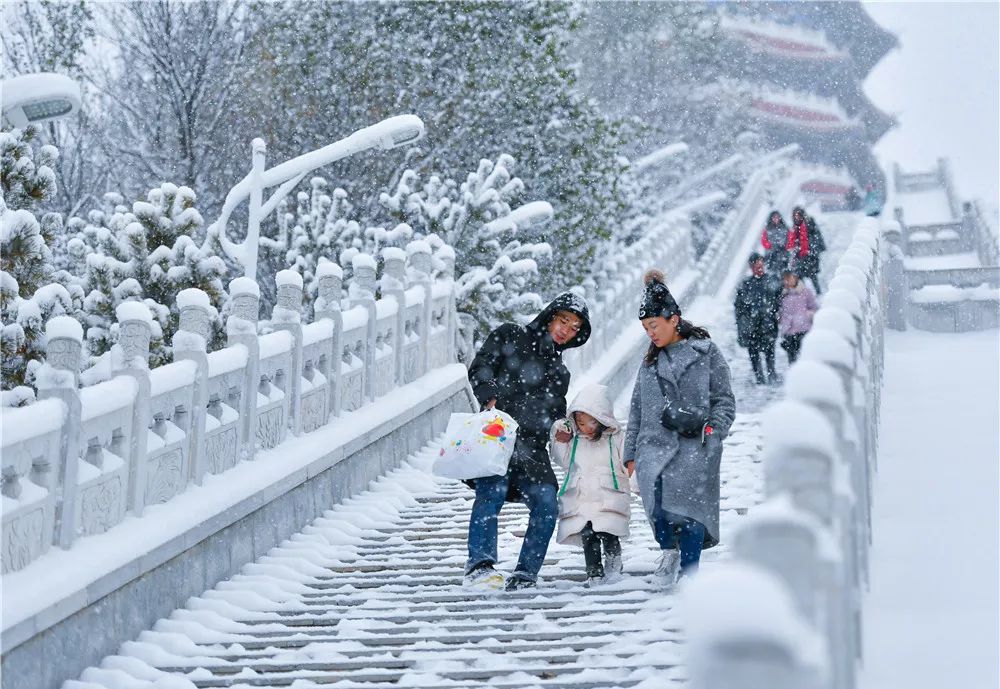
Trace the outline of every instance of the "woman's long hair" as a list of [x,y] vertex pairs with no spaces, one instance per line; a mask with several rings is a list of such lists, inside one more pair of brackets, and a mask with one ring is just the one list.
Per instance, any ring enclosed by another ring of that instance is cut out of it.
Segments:
[[[699,326],[696,326],[684,319],[680,317],[678,324],[677,330],[682,339],[710,339],[710,333],[705,329]],[[661,349],[651,342],[644,358],[644,365],[649,366],[654,365]]]

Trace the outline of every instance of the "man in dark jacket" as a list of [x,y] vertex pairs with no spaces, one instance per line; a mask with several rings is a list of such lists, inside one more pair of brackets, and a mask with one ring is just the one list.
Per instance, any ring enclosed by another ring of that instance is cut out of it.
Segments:
[[805,234],[807,249],[805,255],[799,255],[793,265],[798,275],[803,279],[807,278],[811,280],[814,286],[816,294],[821,294],[821,288],[818,279],[821,255],[826,249],[825,241],[813,217],[806,214],[804,209],[796,206],[793,210],[792,217],[793,227],[801,234]]
[[[738,289],[734,304],[738,335],[738,344],[747,349],[756,380],[760,384],[778,382],[775,366],[775,342],[777,338],[780,306],[781,284],[767,273],[764,259],[759,253],[753,253],[748,260],[753,274],[744,279]],[[760,358],[762,354],[767,371],[766,377]]]
[[773,210],[768,217],[768,221],[761,234],[761,244],[765,252],[765,261],[767,269],[777,275],[788,266],[789,258],[789,230],[779,210]]
[[552,423],[565,416],[570,375],[561,358],[562,351],[583,345],[591,334],[588,308],[584,299],[568,292],[558,296],[529,325],[504,324],[491,332],[471,364],[469,378],[476,398],[485,409],[494,407],[511,415],[518,424],[516,446],[506,475],[475,479],[476,494],[469,525],[469,557],[466,568],[466,582],[498,587],[504,578],[492,569],[497,559],[497,536],[498,516],[505,502],[525,502],[529,510],[529,521],[517,566],[506,582],[506,590],[512,590],[534,586],[558,517],[557,483],[546,448]]

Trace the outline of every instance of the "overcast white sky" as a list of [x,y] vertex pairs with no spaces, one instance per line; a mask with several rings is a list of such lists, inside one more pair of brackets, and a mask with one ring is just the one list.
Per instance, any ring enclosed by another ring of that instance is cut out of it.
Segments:
[[960,197],[976,197],[995,205],[1000,191],[1000,2],[993,0],[978,2],[923,2],[882,0],[863,3],[873,18],[900,38],[900,47],[886,56],[872,72],[865,84],[865,89],[872,101],[882,109],[897,116],[900,124],[880,141],[876,151],[885,166],[896,159],[906,169],[930,169],[938,157],[949,157]]

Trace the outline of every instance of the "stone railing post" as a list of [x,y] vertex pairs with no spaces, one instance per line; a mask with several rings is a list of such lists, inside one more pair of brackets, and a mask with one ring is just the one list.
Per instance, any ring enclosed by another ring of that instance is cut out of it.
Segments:
[[383,271],[380,283],[381,298],[392,297],[397,301],[397,311],[392,341],[394,366],[394,380],[397,387],[403,385],[405,377],[403,367],[403,346],[405,335],[406,303],[406,255],[404,250],[396,247],[387,247],[382,250],[383,266]]
[[909,289],[904,262],[903,243],[903,235],[899,223],[895,221],[889,221],[885,224],[884,235],[886,241],[883,259],[884,263],[884,301],[886,305],[886,325],[891,329],[901,331],[906,330],[906,308],[909,298]]
[[78,481],[78,465],[83,447],[81,435],[82,421],[82,409],[78,386],[83,340],[83,329],[76,320],[68,316],[57,316],[46,323],[46,362],[36,375],[39,399],[59,399],[66,405],[66,417],[62,429],[60,452],[61,466],[57,468],[55,531],[58,546],[69,549],[74,539],[76,530],[76,508]]
[[276,276],[277,290],[277,303],[272,310],[271,322],[275,330],[284,330],[292,335],[293,340],[291,370],[287,372],[289,383],[289,427],[295,435],[301,434],[301,398],[303,367],[303,337],[301,319],[301,313],[303,294],[303,280],[300,274],[294,270],[288,269],[277,272]]
[[259,384],[259,343],[257,331],[260,297],[259,287],[256,282],[247,277],[238,277],[229,283],[231,310],[226,322],[227,342],[229,346],[240,345],[246,348],[247,358],[244,380],[240,396],[240,443],[242,459],[251,459],[255,456],[256,442],[256,428],[257,392]]
[[343,271],[337,263],[325,261],[318,265],[316,274],[318,281],[318,295],[314,305],[314,320],[329,319],[333,325],[332,342],[329,371],[329,400],[328,407],[331,416],[338,416],[341,411],[341,396],[343,360],[342,344],[343,320],[341,305]]
[[150,425],[151,395],[150,374],[148,364],[149,350],[152,333],[152,317],[148,307],[140,302],[125,302],[116,307],[116,316],[119,324],[118,345],[122,351],[121,367],[115,369],[114,374],[131,376],[136,384],[136,394],[132,409],[132,426],[127,458],[129,481],[127,499],[127,506],[136,517],[141,516],[145,505],[147,438]]
[[456,259],[454,249],[448,245],[444,245],[437,250],[436,255],[443,265],[440,278],[448,282],[451,286],[447,317],[448,337],[448,348],[446,361],[450,363],[457,361],[456,352],[457,322],[457,306],[454,286]]
[[349,300],[351,307],[362,306],[367,310],[368,316],[366,334],[364,390],[364,396],[367,401],[373,401],[375,397],[375,381],[374,364],[376,349],[376,264],[374,258],[369,255],[358,253],[351,258],[353,275],[348,287]]
[[211,336],[212,307],[208,295],[200,289],[190,288],[181,291],[177,296],[177,304],[180,312],[179,327],[173,338],[172,344],[174,361],[188,360],[194,362],[197,368],[194,383],[193,407],[190,411],[190,427],[186,429],[189,445],[189,480],[200,486],[207,469],[205,462],[205,431],[208,399],[207,390],[208,377],[207,344]]
[[424,302],[421,314],[421,326],[419,330],[420,344],[419,367],[418,376],[426,373],[430,368],[430,348],[429,344],[432,316],[432,259],[430,246],[424,240],[416,240],[409,243],[406,250],[408,255],[409,265],[409,276],[412,283],[421,287],[424,293]]

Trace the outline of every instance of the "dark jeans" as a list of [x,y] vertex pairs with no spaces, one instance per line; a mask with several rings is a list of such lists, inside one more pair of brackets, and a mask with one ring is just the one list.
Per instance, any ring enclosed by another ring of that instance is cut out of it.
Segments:
[[[620,540],[616,535],[604,532],[595,532],[592,527],[592,523],[588,522],[581,531],[580,535],[583,547],[587,573],[587,577],[603,577],[605,573],[605,564],[613,564],[620,568],[622,552]],[[602,547],[606,561],[602,561]]]
[[697,570],[704,541],[705,533],[705,527],[699,521],[663,510],[662,505],[662,488],[658,480],[654,493],[654,537],[662,550],[680,548],[680,569],[682,574],[690,574]]
[[765,372],[759,357],[763,356],[767,375],[775,375],[775,342],[771,339],[763,339],[751,342],[748,351],[752,368],[756,378],[760,383],[765,380]]
[[[529,521],[514,574],[534,582],[544,560],[558,517],[557,491],[554,485],[533,483],[521,480],[516,487],[523,496],[529,510]],[[469,526],[468,545],[469,556],[465,571],[470,572],[479,565],[486,563],[495,564],[497,560],[498,516],[504,504],[510,482],[510,474],[475,479],[476,496],[472,509]]]
[[798,334],[788,335],[784,337],[781,346],[787,352],[789,364],[793,363],[797,360],[805,333]]

